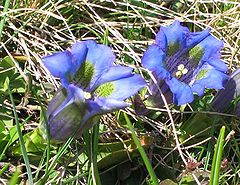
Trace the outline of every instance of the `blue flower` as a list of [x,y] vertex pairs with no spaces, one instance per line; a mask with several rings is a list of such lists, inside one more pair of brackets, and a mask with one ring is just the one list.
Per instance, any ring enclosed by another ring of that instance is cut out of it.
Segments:
[[[223,46],[223,42],[212,36],[209,29],[199,32],[190,32],[188,28],[180,25],[180,22],[176,21],[168,27],[161,27],[155,38],[155,43],[150,46],[145,52],[142,59],[142,65],[153,73],[158,82],[158,86],[162,89],[163,94],[165,94],[166,98],[169,103],[173,102],[178,105],[182,105],[193,101],[194,97],[193,93],[195,93],[199,96],[203,96],[205,88],[222,89],[224,84],[228,77],[225,73],[227,69],[227,67],[224,62],[220,59],[220,51]],[[156,86],[150,81],[150,88],[152,92],[150,99],[156,106],[161,106],[162,102]]]
[[235,72],[231,74],[229,80],[225,83],[224,88],[217,93],[214,99],[212,104],[212,108],[217,111],[222,113],[227,112],[240,116],[240,68],[235,71]]
[[76,136],[80,136],[85,130],[90,128],[93,125],[92,118],[99,115],[117,110],[129,106],[124,100],[137,93],[137,91],[145,86],[145,82],[140,75],[134,74],[132,72],[132,68],[113,64],[115,56],[109,47],[101,44],[97,44],[94,40],[87,40],[89,41],[78,42],[73,45],[70,50],[59,52],[43,58],[43,62],[44,64],[53,76],[60,78],[63,87],[55,94],[48,107],[47,114],[47,118],[49,126],[50,135],[53,140],[63,141],[70,137],[73,133],[77,131]]

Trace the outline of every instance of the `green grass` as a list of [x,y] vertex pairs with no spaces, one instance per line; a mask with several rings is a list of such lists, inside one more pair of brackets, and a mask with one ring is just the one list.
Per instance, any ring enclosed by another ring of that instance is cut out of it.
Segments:
[[[171,105],[161,109],[149,107],[150,113],[146,116],[134,114],[133,107],[102,116],[99,123],[87,132],[79,139],[71,138],[64,143],[55,143],[41,138],[42,130],[36,130],[43,121],[48,103],[60,85],[59,81],[51,76],[41,62],[41,57],[54,52],[64,50],[77,40],[95,39],[99,43],[107,44],[112,47],[117,59],[115,63],[133,67],[135,71],[148,79],[149,75],[141,67],[141,56],[148,46],[154,42],[154,38],[161,25],[168,25],[176,19],[181,21],[193,31],[198,31],[210,26],[212,35],[224,41],[225,45],[222,51],[222,58],[229,68],[229,73],[240,67],[240,8],[240,4],[237,0],[217,1],[184,1],[180,0],[168,1],[139,1],[135,0],[121,1],[112,0],[106,1],[76,1],[70,0],[64,1],[28,0],[11,2],[7,0],[0,3],[0,141],[0,184],[98,184],[108,185],[117,184],[156,184],[157,178],[161,183],[174,184],[203,184],[207,182],[222,184],[236,185],[240,183],[240,152],[239,147],[240,137],[240,122],[238,117],[232,115],[213,112],[209,106],[216,91],[207,91],[205,96],[196,100],[194,104],[179,108]],[[221,129],[225,127],[225,138]],[[47,132],[46,137],[50,138]]]

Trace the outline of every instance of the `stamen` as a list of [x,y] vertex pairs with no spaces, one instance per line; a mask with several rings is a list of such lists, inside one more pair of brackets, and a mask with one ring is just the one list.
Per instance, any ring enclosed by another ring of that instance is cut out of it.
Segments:
[[187,74],[188,73],[188,69],[186,68],[185,68],[184,64],[181,64],[177,66],[177,70],[179,70],[175,73],[175,77],[178,78],[179,78],[183,75]]
[[84,92],[84,98],[87,99],[91,99],[92,96],[91,93],[87,92]]

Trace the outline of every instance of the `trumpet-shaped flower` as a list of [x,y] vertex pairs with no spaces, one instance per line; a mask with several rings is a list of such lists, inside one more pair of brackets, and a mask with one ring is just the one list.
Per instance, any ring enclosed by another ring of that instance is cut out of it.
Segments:
[[[205,88],[222,89],[224,84],[228,77],[225,73],[227,69],[227,67],[224,62],[220,59],[220,51],[223,46],[223,42],[212,36],[209,29],[199,32],[190,32],[188,28],[180,25],[180,22],[176,21],[168,27],[161,27],[155,38],[155,43],[150,46],[145,52],[142,59],[142,65],[151,71],[157,80],[158,84],[169,103],[172,102],[178,105],[189,103],[193,101],[194,97],[193,93],[195,93],[199,96],[203,96]],[[151,81],[150,88],[152,92],[152,97],[149,99],[157,106],[162,105],[159,93],[156,86]]]
[[221,113],[227,112],[240,116],[240,73],[240,68],[235,71],[235,72],[231,74],[229,79],[224,86],[224,89],[219,91],[216,95],[213,101],[212,105],[213,109],[219,112],[223,112]]
[[54,76],[60,78],[63,86],[55,95],[48,106],[47,117],[51,138],[59,141],[63,141],[70,137],[73,133],[77,131],[76,136],[81,135],[84,131],[92,126],[93,122],[91,121],[94,116],[113,111],[130,106],[124,100],[137,93],[137,91],[145,86],[145,82],[140,75],[134,74],[132,72],[132,68],[112,64],[114,63],[115,56],[109,47],[104,45],[98,44],[92,40],[87,40],[89,41],[78,42],[73,45],[70,50],[63,51],[43,58],[43,63]]

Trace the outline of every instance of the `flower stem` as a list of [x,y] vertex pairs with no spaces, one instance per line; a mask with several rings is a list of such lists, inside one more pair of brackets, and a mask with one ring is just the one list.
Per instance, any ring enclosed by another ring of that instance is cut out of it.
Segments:
[[133,126],[126,113],[124,113],[124,116],[127,124],[127,128],[131,131],[132,137],[134,141],[134,142],[136,145],[141,156],[148,171],[151,178],[152,182],[153,185],[158,185],[159,183],[155,173],[149,160],[139,140],[137,137],[137,136],[134,130]]

